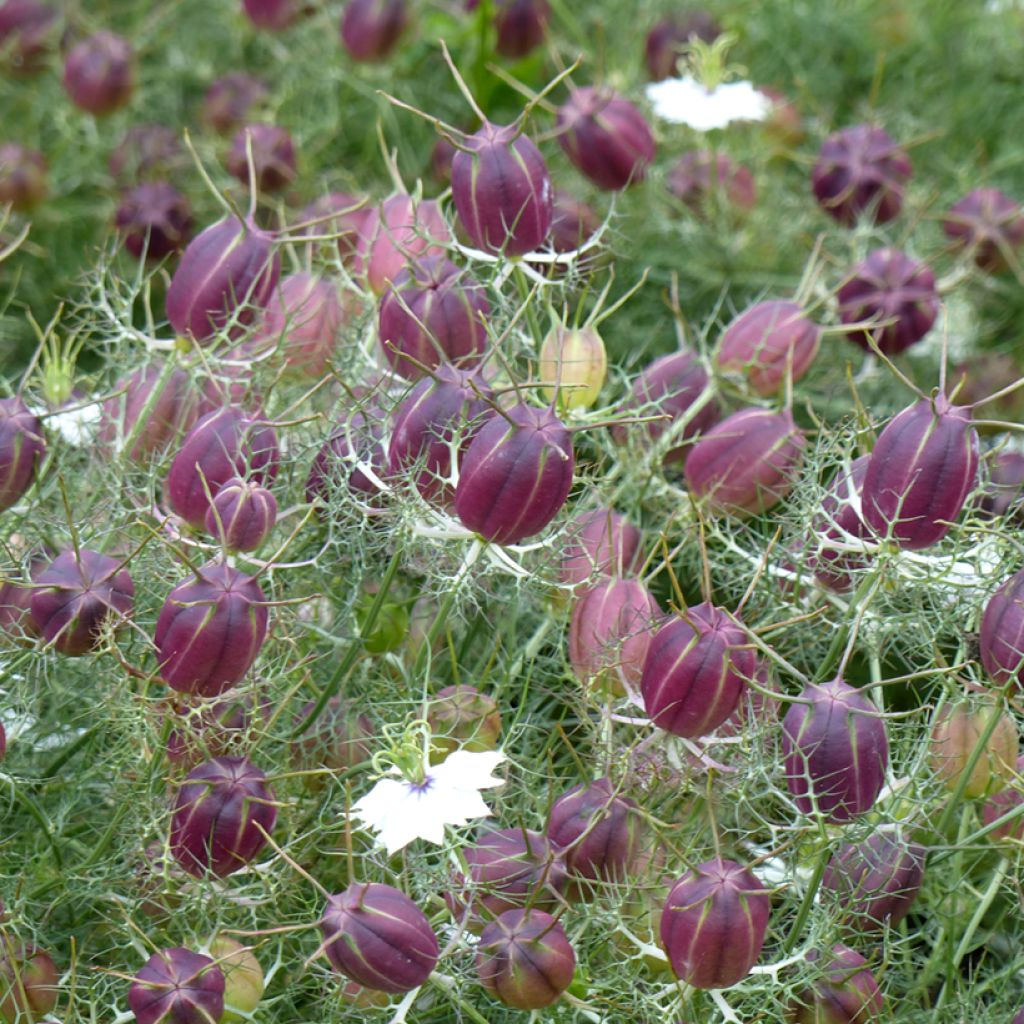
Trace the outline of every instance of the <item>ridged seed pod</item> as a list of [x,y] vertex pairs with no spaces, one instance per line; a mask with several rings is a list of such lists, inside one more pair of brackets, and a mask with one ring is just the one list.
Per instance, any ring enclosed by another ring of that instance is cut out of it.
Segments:
[[982,620],[979,642],[981,660],[986,672],[995,684],[1004,685],[1015,679],[1018,685],[1024,687],[1024,570],[1020,570],[1005,580],[993,594],[986,605]]
[[794,1001],[786,1018],[789,1024],[870,1024],[880,1019],[884,1004],[878,985],[864,958],[854,950],[842,944],[837,944],[825,955],[816,949],[807,955],[807,960],[821,967],[822,976]]
[[519,59],[526,56],[538,47],[544,40],[550,15],[550,6],[547,0],[497,0],[495,5],[494,22],[496,33],[495,51],[508,59]]
[[56,1005],[59,992],[59,974],[51,956],[40,948],[20,941],[5,931],[0,941],[0,1017],[9,1024],[33,1024],[50,1014]]
[[562,254],[576,251],[600,229],[601,221],[590,206],[564,190],[555,189],[553,195],[553,213],[549,241],[555,252]]
[[46,65],[46,58],[57,36],[58,12],[51,6],[32,0],[7,0],[0,7],[0,50],[4,58],[4,69],[17,76],[26,76],[39,73]]
[[275,296],[270,299],[256,332],[256,338],[278,346],[286,364],[307,378],[319,378],[326,372],[339,345],[342,326],[350,317],[342,303],[336,281],[303,271],[284,277]]
[[645,42],[645,61],[650,81],[660,81],[677,75],[677,62],[690,42],[695,39],[711,44],[722,33],[721,27],[712,15],[704,10],[692,10],[673,17],[660,20],[649,30]]
[[225,982],[224,997],[225,1010],[219,1024],[238,1024],[251,1019],[251,1015],[261,1001],[265,986],[265,976],[261,965],[251,949],[238,941],[224,936],[218,936],[209,945],[209,954],[223,973]]
[[458,749],[477,752],[497,749],[500,741],[502,726],[500,710],[494,698],[469,684],[457,684],[443,688],[427,701],[425,718],[431,729],[431,762],[442,761],[450,753]]
[[189,773],[178,790],[172,811],[170,838],[170,850],[176,861],[193,876],[201,877],[208,872],[218,877],[226,877],[251,863],[266,846],[266,834],[272,832],[278,812],[264,773],[244,757],[219,757],[200,765]]
[[149,182],[135,186],[122,194],[114,219],[115,228],[123,235],[126,249],[137,259],[160,260],[184,248],[192,234],[193,220],[189,203],[180,191],[166,182]]
[[135,88],[135,55],[131,43],[124,37],[108,31],[100,31],[74,46],[68,54],[64,64],[63,79],[64,89],[74,104],[83,110],[96,116],[106,115],[126,105],[130,100]]
[[979,455],[979,440],[971,421],[970,408],[952,405],[943,394],[932,400],[921,400],[895,416],[877,438],[866,469],[862,493],[862,512],[864,520],[880,537],[890,538],[903,549],[918,550],[932,546],[944,538],[959,515],[977,482]]
[[392,53],[404,33],[409,21],[409,14],[406,0],[349,0],[344,9],[340,26],[341,41],[345,49],[354,60],[365,62],[383,61]]
[[297,172],[295,148],[290,134],[277,124],[257,123],[244,126],[236,135],[225,160],[225,166],[228,172],[245,186],[249,185],[249,151],[251,147],[254,175],[257,190],[261,192],[277,192],[287,187],[295,179]]
[[[985,826],[989,826],[1024,803],[1024,792],[1018,779],[1012,779],[1008,787],[990,796],[986,801],[982,809],[982,820]],[[1019,815],[1016,819],[1000,825],[988,834],[988,840],[994,842],[1004,839],[1024,840],[1024,816]],[[1016,763],[1016,775],[1024,778],[1024,756],[1019,756]]]
[[16,143],[0,144],[0,204],[10,204],[15,211],[23,212],[33,209],[46,198],[48,191],[48,164],[42,153]]
[[225,977],[220,967],[208,956],[178,947],[155,952],[136,975],[129,989],[128,1004],[138,1024],[215,1024],[220,1021],[224,1011]]
[[372,504],[380,502],[383,497],[382,489],[389,475],[387,450],[384,445],[384,414],[376,404],[368,404],[361,409],[357,409],[338,423],[314,459],[307,479],[305,493],[309,502],[321,501],[329,504],[342,486],[361,501]]
[[540,390],[549,401],[557,398],[558,407],[571,410],[588,408],[597,401],[607,376],[607,355],[604,341],[594,327],[590,326],[574,329],[559,324],[547,334],[541,346],[538,363],[539,378],[548,384]]
[[229,551],[255,551],[261,546],[272,531],[276,522],[277,504],[273,494],[266,488],[257,483],[236,477],[226,482],[219,490],[207,513],[205,525],[207,532],[223,543]]
[[635,572],[643,561],[642,532],[621,514],[609,508],[599,508],[577,514],[566,528],[567,541],[563,549],[560,573],[561,582],[567,584],[583,584],[595,576],[622,576]]
[[[368,716],[359,712],[353,704],[340,697],[331,697],[315,721],[291,745],[292,763],[300,770],[309,770],[324,767],[336,772],[343,772],[371,759],[375,730]],[[298,723],[305,724],[315,708],[315,702],[311,701],[303,706],[298,715]]]
[[131,126],[108,159],[108,168],[112,176],[123,186],[131,186],[155,179],[164,179],[183,170],[186,155],[177,131],[168,125],[159,123],[145,123]]
[[989,726],[992,716],[996,716],[996,724],[967,778],[963,792],[969,799],[999,792],[1014,778],[1019,749],[1019,738],[1016,724],[1012,716],[995,705],[959,703],[941,708],[932,727],[930,738],[930,760],[932,768],[948,790],[956,790],[965,774],[972,756]]
[[813,522],[813,528],[820,540],[820,551],[811,554],[808,560],[819,584],[835,591],[844,592],[852,586],[851,570],[864,567],[868,562],[865,555],[829,547],[828,541],[848,543],[869,538],[871,534],[861,515],[863,484],[870,456],[860,456],[847,466],[840,466]]
[[844,823],[870,809],[882,788],[888,764],[888,742],[884,720],[869,699],[859,690],[838,678],[823,684],[809,684],[800,695],[800,702],[792,704],[783,719],[782,746],[787,787],[801,813],[812,814],[815,809],[830,823]]
[[717,859],[700,864],[676,882],[668,894],[660,920],[660,937],[674,973],[683,982],[699,989],[718,989],[731,987],[745,978],[757,961],[765,938],[771,906],[769,893],[750,870],[732,861]]
[[355,882],[342,893],[330,896],[320,926],[324,936],[324,951],[333,968],[366,988],[391,993],[402,993],[417,988],[427,980],[436,965],[440,952],[437,939],[423,911],[405,894],[387,884]]
[[255,28],[270,31],[283,31],[297,21],[302,15],[311,11],[314,7],[306,0],[242,0],[242,10]]
[[304,224],[311,221],[318,221],[298,230],[299,235],[319,236],[336,235],[337,250],[342,261],[347,267],[352,265],[357,245],[367,222],[373,211],[365,206],[365,201],[354,195],[342,192],[331,192],[308,204],[298,216],[299,223]]
[[20,397],[0,398],[0,513],[19,502],[33,484],[38,466],[46,452],[46,443],[41,420],[31,412]]
[[697,215],[705,215],[719,207],[742,213],[749,212],[757,203],[757,190],[753,175],[747,167],[736,163],[723,153],[717,153],[707,150],[694,150],[683,154],[666,176],[666,184],[671,194]]
[[250,691],[226,693],[217,700],[196,705],[185,701],[168,700],[168,717],[174,724],[167,740],[166,751],[168,760],[180,770],[188,771],[204,761],[220,756],[244,754],[256,718],[266,725],[270,711],[268,701],[262,701]]
[[1016,258],[1016,254],[1024,242],[1024,211],[1019,203],[995,188],[977,188],[953,205],[943,221],[943,231],[958,247],[971,255],[979,268],[990,272],[998,272],[1006,269]]
[[232,72],[217,79],[212,83],[205,94],[201,113],[202,120],[220,135],[229,135],[249,119],[254,108],[261,104],[268,94],[268,89],[262,81],[244,72]]

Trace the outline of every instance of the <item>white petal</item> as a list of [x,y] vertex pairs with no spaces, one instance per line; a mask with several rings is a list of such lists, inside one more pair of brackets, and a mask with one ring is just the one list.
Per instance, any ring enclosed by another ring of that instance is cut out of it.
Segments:
[[430,774],[438,782],[447,788],[462,790],[473,790],[497,787],[504,784],[504,780],[491,774],[505,759],[504,754],[499,751],[488,751],[476,752],[459,749],[453,752],[440,764],[432,767]]
[[680,78],[670,78],[647,86],[646,93],[658,117],[671,122],[686,124],[698,131],[724,127],[734,120],[762,120],[771,110],[771,100],[748,82],[725,83],[710,91],[690,76]]

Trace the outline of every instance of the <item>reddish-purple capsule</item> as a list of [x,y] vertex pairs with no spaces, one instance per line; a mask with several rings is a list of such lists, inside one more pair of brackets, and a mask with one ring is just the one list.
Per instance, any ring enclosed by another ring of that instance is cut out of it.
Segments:
[[970,254],[981,269],[992,272],[999,272],[1016,262],[1016,254],[1024,242],[1024,211],[1019,203],[995,188],[977,188],[953,205],[943,221],[943,230],[956,246]]
[[555,189],[553,195],[553,212],[549,240],[554,252],[563,254],[576,251],[595,235],[601,226],[601,222],[591,207],[564,190]]
[[726,154],[703,150],[685,152],[666,176],[668,190],[694,213],[704,214],[719,205],[737,212],[747,212],[755,206],[757,197],[756,185],[751,171],[745,166],[735,163]]
[[914,550],[924,549],[944,539],[977,484],[979,444],[969,408],[952,405],[943,394],[932,400],[922,399],[895,416],[877,438],[866,469],[862,493],[863,521],[881,537],[890,538],[903,548]]
[[354,60],[365,62],[375,62],[385,60],[392,53],[405,31],[409,21],[409,15],[406,0],[349,0],[343,11],[340,28],[341,41],[345,49]]
[[330,504],[338,488],[344,485],[356,497],[365,502],[376,503],[382,498],[388,475],[388,455],[384,443],[384,413],[373,405],[362,409],[357,409],[339,421],[312,463],[305,490],[307,502],[321,501]]
[[676,75],[678,61],[687,46],[695,39],[711,44],[722,32],[721,26],[709,12],[702,10],[694,10],[681,15],[660,20],[648,32],[645,42],[645,61],[650,81],[660,81]]
[[0,204],[10,204],[14,210],[25,212],[37,206],[46,198],[48,191],[48,164],[42,153],[16,143],[0,144]]
[[239,551],[254,551],[264,543],[276,523],[277,503],[272,493],[260,484],[235,477],[227,481],[219,490],[206,516],[206,530],[225,545],[228,550]]
[[262,192],[278,192],[288,186],[295,178],[297,171],[295,148],[290,134],[283,128],[275,124],[259,123],[245,126],[236,135],[225,160],[225,166],[229,173],[244,185],[249,185],[249,154],[251,150],[253,172],[256,188]]
[[807,955],[807,960],[819,967],[822,973],[808,990],[800,994],[793,1003],[787,1017],[788,1024],[868,1024],[879,1019],[884,1004],[878,985],[864,958],[854,950],[842,944],[837,944],[825,955],[816,949]]
[[220,967],[208,956],[180,947],[175,947],[154,953],[136,975],[129,989],[128,1004],[138,1024],[212,1024],[219,1021],[224,1012],[225,977]]
[[242,10],[255,28],[275,32],[285,30],[298,20],[300,16],[313,10],[313,5],[305,0],[242,0]]
[[859,690],[838,678],[823,684],[809,684],[784,716],[782,741],[787,785],[797,807],[803,814],[812,814],[816,808],[830,823],[844,823],[870,809],[883,786],[888,765],[888,743],[884,721],[871,701]]
[[164,178],[181,169],[184,156],[184,151],[177,131],[166,124],[145,123],[131,126],[109,158],[108,167],[112,176],[124,185],[134,185],[153,177]]
[[63,85],[72,102],[81,109],[97,116],[109,114],[127,104],[135,89],[135,59],[133,47],[127,39],[110,31],[100,31],[74,46],[66,57],[63,74]]
[[719,989],[733,986],[745,978],[756,963],[765,939],[770,911],[770,894],[750,870],[732,861],[717,859],[700,864],[677,881],[668,894],[660,920],[660,937],[673,971],[680,980],[698,989]]
[[316,236],[336,236],[337,251],[344,264],[351,265],[360,239],[373,214],[372,210],[365,205],[365,201],[354,195],[342,192],[331,192],[308,204],[301,212],[298,219],[301,224],[309,224],[298,232],[303,235]]
[[138,185],[123,193],[115,215],[115,227],[123,235],[126,249],[137,259],[159,260],[184,248],[191,237],[193,222],[190,205],[182,193],[168,182],[151,182]]
[[202,120],[220,135],[228,135],[249,119],[254,108],[261,104],[268,94],[267,86],[260,80],[244,72],[231,72],[215,80],[208,88],[204,98],[201,114]]
[[1002,517],[1014,507],[1019,507],[1020,500],[1024,495],[1024,454],[1006,451],[993,454],[990,460],[987,479],[982,481],[983,489],[978,501],[979,508],[992,517]]
[[255,340],[278,346],[287,365],[306,377],[320,377],[325,373],[339,345],[342,327],[348,315],[341,299],[336,281],[301,270],[283,278],[277,293],[269,302],[255,333]]
[[0,513],[21,500],[33,483],[38,466],[46,452],[46,445],[41,420],[29,410],[20,397],[0,398]]
[[596,575],[609,576],[620,576],[636,571],[643,559],[641,531],[621,514],[609,508],[599,508],[577,514],[567,528],[567,541],[563,550],[560,574],[561,583],[570,584],[583,584]]
[[6,69],[17,75],[28,75],[40,72],[46,66],[46,57],[56,36],[58,13],[53,7],[33,0],[8,0],[0,6],[0,49]]
[[230,754],[244,754],[250,739],[250,732],[256,717],[260,717],[264,725],[269,721],[270,703],[259,699],[252,691],[226,692],[217,700],[196,705],[189,701],[168,700],[168,719],[175,724],[167,739],[166,750],[168,761],[183,771],[190,770],[205,760]]
[[997,685],[1004,685],[1016,679],[1018,686],[1024,686],[1024,569],[1007,578],[993,594],[986,605],[982,620],[979,642],[981,660],[987,674]]
[[308,770],[325,767],[337,772],[345,771],[371,759],[374,728],[368,716],[358,711],[351,703],[340,697],[332,697],[317,718],[309,725],[309,717],[315,709],[315,701],[306,702],[297,716],[304,729],[303,734],[291,744],[292,761],[299,768]]
[[[982,808],[982,821],[985,826],[990,826],[1007,814],[1018,809],[1024,802],[1024,794],[1015,780],[1011,780],[1008,787],[990,795]],[[1024,838],[1024,816],[1018,815],[1015,819],[1001,824],[986,835],[991,842],[1009,838],[1018,841]],[[1019,756],[1016,761],[1015,773],[1018,778],[1024,777],[1024,756]]]
[[863,485],[870,457],[865,455],[859,457],[847,466],[841,466],[832,481],[818,513],[813,520],[813,528],[819,539],[820,549],[809,556],[809,563],[820,585],[836,591],[847,591],[852,585],[851,570],[864,567],[868,563],[865,555],[829,546],[829,542],[851,544],[871,538],[871,533],[861,515]]
[[[58,999],[60,975],[52,958],[45,950],[17,939],[5,928],[0,939],[0,1018],[9,1024],[42,1021],[53,1011]],[[9,921],[9,915],[0,905],[0,911],[5,921]]]
[[502,56],[511,59],[519,59],[528,55],[544,41],[550,16],[550,6],[547,0],[497,0],[494,6],[494,24],[496,32],[495,51]]

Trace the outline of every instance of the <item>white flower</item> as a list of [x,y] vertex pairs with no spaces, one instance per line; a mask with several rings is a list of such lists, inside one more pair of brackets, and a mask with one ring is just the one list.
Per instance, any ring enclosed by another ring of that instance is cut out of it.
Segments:
[[478,790],[502,786],[503,780],[490,774],[505,759],[502,753],[493,751],[475,752],[456,750],[440,764],[427,766],[422,782],[409,781],[393,770],[398,777],[382,778],[368,794],[355,803],[351,809],[353,817],[377,833],[389,856],[419,837],[437,845],[443,845],[445,825],[461,826],[476,818],[489,816],[491,812]]
[[66,410],[51,414],[44,408],[32,409],[36,414],[45,417],[44,422],[46,427],[59,433],[66,442],[73,446],[84,446],[92,443],[96,425],[99,423],[102,413],[100,402],[91,403],[72,407]]
[[690,75],[648,84],[646,94],[657,116],[672,123],[686,124],[699,131],[725,127],[731,122],[741,120],[761,121],[771,110],[772,100],[746,80],[723,83],[710,90]]

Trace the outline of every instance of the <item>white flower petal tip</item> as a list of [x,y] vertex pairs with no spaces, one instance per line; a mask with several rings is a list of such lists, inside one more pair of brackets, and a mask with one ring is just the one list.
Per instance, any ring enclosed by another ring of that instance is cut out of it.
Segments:
[[761,121],[767,117],[772,107],[771,99],[747,81],[727,82],[709,90],[690,76],[671,78],[646,86],[646,94],[657,116],[668,122],[687,125],[700,131],[722,128],[735,121]]

